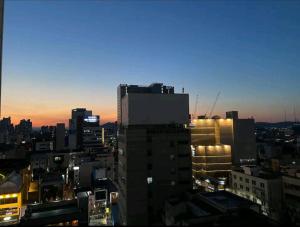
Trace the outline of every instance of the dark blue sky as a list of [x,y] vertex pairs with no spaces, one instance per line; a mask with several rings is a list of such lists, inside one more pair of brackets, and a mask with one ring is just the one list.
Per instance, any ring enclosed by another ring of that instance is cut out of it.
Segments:
[[242,117],[254,116],[257,121],[276,121],[283,120],[286,109],[288,119],[293,119],[293,105],[299,117],[300,111],[300,1],[156,1],[136,1],[52,0],[44,1],[5,1],[5,17],[3,83],[3,110],[6,115],[10,115],[16,120],[25,117],[30,117],[35,125],[65,121],[69,117],[71,108],[86,107],[101,115],[103,121],[115,119],[116,113],[116,88],[120,83],[139,84],[148,84],[154,82],[162,82],[174,86],[179,93],[183,86],[190,95],[190,110],[194,112],[195,96],[199,94],[199,114],[205,113],[212,104],[219,90],[221,95],[214,114],[222,115],[227,110],[235,109],[240,111]]

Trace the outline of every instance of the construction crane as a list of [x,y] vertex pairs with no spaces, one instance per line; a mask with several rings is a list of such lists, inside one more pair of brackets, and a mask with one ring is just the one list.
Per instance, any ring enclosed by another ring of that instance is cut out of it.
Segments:
[[198,102],[199,94],[197,94],[195,104],[195,110],[194,108],[193,118],[196,119],[197,118],[196,113],[197,115],[197,108]]
[[221,93],[220,91],[219,91],[213,104],[208,117],[211,118],[212,117],[212,113],[213,113],[215,107]]

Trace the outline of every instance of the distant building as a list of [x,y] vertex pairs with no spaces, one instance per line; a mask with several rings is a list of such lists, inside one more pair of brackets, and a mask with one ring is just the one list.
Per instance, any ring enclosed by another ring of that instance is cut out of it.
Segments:
[[54,141],[55,139],[56,127],[54,126],[50,126],[46,125],[48,126],[42,126],[40,132],[40,138],[44,140],[49,140]]
[[55,148],[56,151],[64,150],[65,148],[65,124],[63,123],[58,123],[56,126],[56,131],[55,135],[56,139]]
[[17,136],[17,143],[22,143],[23,141],[28,142],[30,141],[31,137],[30,137],[32,130],[32,123],[29,118],[28,120],[22,119],[19,124],[15,126],[15,132]]
[[35,145],[35,151],[53,151],[54,148],[53,143],[52,141],[39,141],[41,142],[36,142]]
[[92,111],[83,108],[72,109],[72,117],[69,122],[69,149],[82,149],[88,151],[97,151],[101,147],[102,143],[101,136],[100,117],[96,115],[92,115]]
[[155,223],[160,220],[165,200],[171,196],[180,194],[192,188],[191,158],[190,147],[190,131],[186,127],[188,123],[189,112],[189,99],[188,94],[174,94],[174,87],[166,86],[156,83],[146,87],[134,85],[120,85],[118,88],[118,135],[119,163],[118,167],[119,203],[119,207],[121,224],[128,225],[147,225]]
[[4,118],[1,120],[0,121],[0,143],[7,144],[11,144],[13,143],[15,138],[14,133],[14,127],[12,123],[11,124],[11,119],[9,116],[8,118]]

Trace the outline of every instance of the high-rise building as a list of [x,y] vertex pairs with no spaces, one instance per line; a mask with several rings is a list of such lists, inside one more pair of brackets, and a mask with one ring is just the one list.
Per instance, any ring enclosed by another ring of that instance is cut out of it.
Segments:
[[65,124],[63,123],[58,123],[56,126],[56,132],[55,137],[56,135],[56,140],[55,147],[57,151],[65,149]]
[[14,127],[12,123],[11,124],[11,119],[9,116],[8,118],[4,118],[1,120],[0,121],[0,143],[11,144],[13,142],[14,136]]
[[69,149],[82,149],[88,151],[96,151],[102,145],[101,140],[101,136],[100,117],[96,115],[92,115],[92,111],[83,108],[72,109],[72,117],[69,122]]
[[41,138],[47,140],[53,140],[55,139],[55,135],[56,127],[54,126],[50,126],[46,125],[48,126],[41,126],[40,135]]
[[188,94],[174,94],[174,87],[165,86],[157,83],[146,87],[134,85],[119,85],[118,90],[118,154],[119,163],[118,167],[119,207],[121,224],[130,225],[146,225],[155,223],[160,219],[165,200],[172,196],[178,195],[192,188],[191,156],[190,147],[190,131],[187,127],[189,119],[189,98]]
[[30,137],[32,130],[32,123],[29,118],[28,120],[22,119],[19,124],[15,126],[15,131],[17,138],[17,142],[19,142],[26,141],[26,142],[30,141]]

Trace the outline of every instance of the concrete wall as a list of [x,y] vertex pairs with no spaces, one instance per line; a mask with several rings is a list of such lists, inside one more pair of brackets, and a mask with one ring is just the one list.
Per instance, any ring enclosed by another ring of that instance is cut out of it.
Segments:
[[122,98],[122,125],[134,125],[157,124],[168,124],[172,123],[183,124],[188,124],[189,118],[189,98],[188,94],[144,94],[130,93]]

